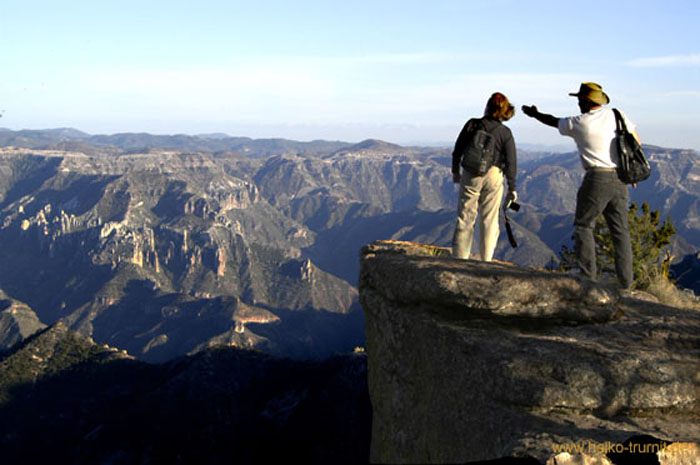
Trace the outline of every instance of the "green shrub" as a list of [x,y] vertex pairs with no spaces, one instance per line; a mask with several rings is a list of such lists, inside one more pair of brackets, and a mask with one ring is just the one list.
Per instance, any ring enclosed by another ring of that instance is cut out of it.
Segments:
[[[661,213],[657,210],[651,211],[648,204],[643,202],[641,214],[636,203],[631,204],[628,213],[633,260],[634,287],[640,289],[646,289],[659,278],[668,279],[668,268],[670,264],[671,257],[668,252],[661,258],[665,248],[676,231],[669,217],[662,224],[659,218]],[[614,251],[611,234],[602,215],[596,221],[594,232],[596,247],[597,265],[599,277],[605,273],[615,274],[614,259]],[[574,251],[563,245],[560,257],[559,270],[567,271],[575,266],[576,261]]]

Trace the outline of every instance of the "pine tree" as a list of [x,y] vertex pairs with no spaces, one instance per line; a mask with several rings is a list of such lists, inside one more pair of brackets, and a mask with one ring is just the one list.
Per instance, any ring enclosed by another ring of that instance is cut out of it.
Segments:
[[[633,264],[634,284],[636,288],[645,289],[655,278],[662,277],[668,279],[668,267],[670,263],[670,255],[666,254],[663,260],[661,258],[664,247],[670,243],[670,239],[676,231],[669,217],[661,224],[659,217],[661,213],[657,210],[651,212],[648,202],[643,202],[641,215],[636,203],[631,204],[628,212],[629,226],[633,256]],[[605,272],[615,274],[614,261],[614,251],[611,234],[602,215],[597,219],[594,229],[594,234],[596,245],[597,265],[599,276]],[[560,257],[560,270],[570,270],[575,264],[575,253],[563,245]]]

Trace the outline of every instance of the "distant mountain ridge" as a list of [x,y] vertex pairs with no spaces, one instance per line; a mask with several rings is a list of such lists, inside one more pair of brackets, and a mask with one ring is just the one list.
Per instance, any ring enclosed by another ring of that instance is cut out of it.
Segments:
[[361,321],[355,290],[351,285],[315,266],[300,250],[313,242],[313,233],[293,219],[280,215],[260,194],[244,164],[210,155],[154,153],[117,156],[50,151],[28,154],[14,149],[0,153],[0,260],[14,267],[0,266],[0,289],[28,306],[46,325],[62,320],[72,328],[150,360],[160,361],[220,343],[258,348],[282,355],[301,357],[321,357],[362,344]]
[[[220,133],[208,133],[193,135],[180,134],[170,135],[156,135],[148,133],[118,133],[107,135],[102,134],[92,135],[73,128],[61,128],[30,130],[12,130],[0,127],[0,146],[12,146],[35,149],[63,148],[62,144],[72,141],[107,146],[129,151],[153,148],[212,152],[220,152],[224,151],[241,152],[257,156],[266,156],[294,151],[300,153],[329,153],[345,149],[356,151],[362,150],[393,151],[406,148],[400,145],[376,139],[368,139],[357,143],[338,141],[316,140],[302,142],[280,138],[269,138],[257,139]],[[520,143],[518,148],[523,150],[526,158],[530,158],[530,154],[542,155],[572,151],[573,145],[547,145]],[[455,142],[447,142],[441,145],[444,150],[450,149]],[[423,149],[431,148],[435,150],[441,150],[439,146],[430,146]]]
[[320,141],[300,142],[281,138],[261,139],[253,139],[246,137],[235,137],[224,134],[213,134],[196,136],[183,134],[171,135],[155,135],[147,133],[120,133],[109,135],[91,135],[72,128],[61,128],[42,130],[0,130],[0,146],[11,146],[23,148],[48,150],[55,149],[65,149],[65,143],[78,142],[103,147],[111,147],[124,151],[143,151],[154,148],[196,152],[237,152],[253,156],[266,156],[290,152],[309,153],[326,153],[353,145],[345,142]]
[[365,150],[368,151],[391,152],[404,149],[402,146],[380,140],[374,139],[367,139],[349,147],[342,149],[349,152],[356,152]]

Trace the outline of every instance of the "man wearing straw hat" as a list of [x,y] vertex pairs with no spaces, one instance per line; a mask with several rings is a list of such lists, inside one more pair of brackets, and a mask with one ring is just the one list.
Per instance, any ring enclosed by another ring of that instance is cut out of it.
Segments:
[[[598,83],[584,82],[577,93],[568,94],[577,98],[581,115],[565,118],[559,118],[539,112],[536,106],[523,106],[523,112],[544,124],[557,128],[562,135],[572,137],[575,141],[586,173],[577,195],[574,236],[576,256],[579,268],[584,275],[595,280],[597,275],[594,237],[593,230],[597,217],[603,213],[611,234],[614,248],[616,273],[622,289],[630,289],[633,283],[632,254],[628,222],[628,197],[627,186],[619,180],[616,169],[619,158],[614,141],[616,134],[616,122],[614,112],[610,109],[602,107],[611,101]],[[621,112],[629,131],[639,140],[635,125]]]

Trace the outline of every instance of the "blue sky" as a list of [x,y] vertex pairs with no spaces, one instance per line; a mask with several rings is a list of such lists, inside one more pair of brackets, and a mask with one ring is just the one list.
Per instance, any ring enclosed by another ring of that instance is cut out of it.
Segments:
[[[611,98],[637,125],[644,143],[700,150],[700,1],[609,1],[567,2],[512,0],[352,1],[147,1],[23,1],[4,1],[0,7],[0,113],[0,126],[12,129],[72,127],[91,133],[143,132],[192,134],[218,132],[239,136],[358,141],[372,137],[400,143],[452,143],[467,118],[480,115],[488,96],[496,90],[505,93],[515,105],[536,104],[543,111],[566,117],[577,112],[576,100],[567,96],[583,81],[600,82]],[[561,144],[569,141],[518,112],[509,123],[518,143]]]

